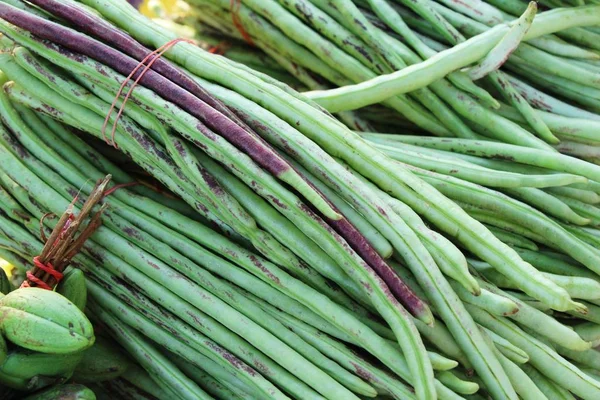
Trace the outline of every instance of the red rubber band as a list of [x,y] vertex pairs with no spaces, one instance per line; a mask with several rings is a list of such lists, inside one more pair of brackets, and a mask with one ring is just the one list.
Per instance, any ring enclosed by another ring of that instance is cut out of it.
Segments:
[[54,277],[57,283],[61,281],[64,276],[61,272],[57,271],[52,265],[53,264],[47,263],[45,264],[40,261],[38,256],[37,256],[33,258],[33,262],[35,266],[49,274],[53,277]]
[[[29,271],[28,270],[26,274],[28,280],[36,284],[36,287],[47,290],[51,290],[53,289],[42,280],[36,277]],[[21,287],[31,287],[28,283],[24,282]]]
[[[126,85],[139,70],[143,65],[145,67],[138,77],[131,86],[123,101],[118,113],[114,121],[111,133],[112,146],[118,149],[118,147],[115,141],[115,134],[118,122],[124,110],[125,106],[131,95],[134,89],[145,74],[158,59],[161,58],[164,53],[176,44],[180,42],[185,42],[195,44],[193,40],[180,38],[169,41],[147,55],[132,71],[123,82],[113,101],[103,124],[102,131],[102,135],[107,144],[111,145],[106,136],[106,129],[111,116],[118,100],[121,96]],[[146,67],[145,62],[152,58]]]
[[230,10],[232,17],[232,21],[234,25],[247,43],[254,46],[254,42],[249,34],[245,29],[242,23],[239,15],[239,11],[241,8],[241,0],[230,0]]

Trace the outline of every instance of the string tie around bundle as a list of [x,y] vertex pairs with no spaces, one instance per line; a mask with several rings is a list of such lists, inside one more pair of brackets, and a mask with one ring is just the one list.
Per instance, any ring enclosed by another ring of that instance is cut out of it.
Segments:
[[[115,135],[119,120],[121,117],[127,103],[130,98],[133,91],[143,77],[156,61],[162,57],[164,53],[177,44],[177,43],[184,42],[192,44],[196,44],[192,39],[179,38],[170,41],[166,43],[150,53],[143,59],[139,63],[126,78],[121,85],[105,118],[102,128],[102,136],[106,143],[118,149],[118,146],[115,141]],[[111,140],[109,141],[106,135],[106,130],[112,114],[126,86],[133,77],[143,66],[143,70],[139,74],[129,89],[123,100],[118,112],[113,122],[111,133]]]

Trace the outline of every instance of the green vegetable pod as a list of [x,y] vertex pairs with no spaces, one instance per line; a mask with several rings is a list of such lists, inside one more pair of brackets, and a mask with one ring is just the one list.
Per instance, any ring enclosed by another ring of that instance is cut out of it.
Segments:
[[19,390],[26,391],[30,391],[37,390],[58,383],[63,382],[70,378],[77,364],[82,360],[83,352],[64,354],[51,354],[41,353],[17,347],[13,348],[15,349],[10,350],[6,358],[0,367],[0,384]]
[[85,386],[80,384],[68,384],[66,385],[56,385],[42,391],[33,394],[23,399],[24,400],[96,400],[96,397],[93,391]]
[[0,300],[0,330],[9,341],[28,349],[44,353],[66,354],[83,350],[91,346],[94,342],[94,334],[92,325],[80,309],[60,294],[47,290],[35,288],[21,288],[10,293]]
[[77,367],[73,375],[74,381],[84,383],[95,383],[114,379],[121,376],[128,368],[131,364],[129,360],[112,341],[99,336],[93,346],[84,352],[82,361]]
[[87,300],[87,289],[85,283],[85,275],[81,270],[74,268],[68,268],[63,278],[56,288],[56,291],[77,306],[80,310],[84,311]]

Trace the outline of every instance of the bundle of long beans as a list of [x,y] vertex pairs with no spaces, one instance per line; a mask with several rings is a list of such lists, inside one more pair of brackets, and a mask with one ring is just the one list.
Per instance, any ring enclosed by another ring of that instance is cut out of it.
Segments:
[[[185,398],[349,398],[383,396],[426,399],[459,398],[480,391],[494,398],[538,398],[574,395],[591,400],[600,396],[600,384],[594,377],[596,353],[589,347],[599,339],[597,315],[599,254],[593,243],[596,229],[580,226],[593,220],[566,198],[588,199],[588,213],[594,211],[598,166],[550,151],[542,141],[515,128],[518,141],[541,150],[488,142],[478,147],[482,155],[514,159],[520,164],[465,158],[437,150],[413,150],[403,142],[471,153],[477,144],[419,138],[355,134],[311,100],[266,75],[185,42],[174,43],[176,35],[150,22],[121,0],[0,2],[0,30],[6,50],[0,57],[4,83],[2,97],[2,244],[26,258],[33,253],[23,243],[36,243],[37,217],[64,209],[78,189],[89,193],[88,180],[110,172],[118,184],[132,179],[55,120],[113,144],[201,215],[190,219],[191,209],[155,194],[116,190],[104,226],[92,237],[76,264],[89,275],[90,316],[103,323],[169,396]],[[332,3],[243,1],[235,13],[255,43],[340,85],[365,80],[391,69],[421,78],[416,91],[384,101],[429,132],[446,132],[441,119],[471,138],[480,137],[447,106],[464,95],[464,89],[493,105],[494,99],[459,72],[423,88],[457,68],[456,62],[441,65],[426,61],[408,68],[399,55],[382,53],[370,31],[362,36],[320,9]],[[527,39],[580,25],[600,24],[598,7],[550,11],[535,18]],[[485,56],[511,28],[502,25],[435,57],[454,54],[475,43],[475,50],[462,67]],[[215,24],[228,23],[229,2],[196,1]],[[148,53],[172,45],[151,67],[135,70]],[[326,24],[313,31],[286,10],[310,10],[310,23]],[[341,2],[328,12],[358,19],[351,2]],[[341,50],[322,38],[333,31],[347,47]],[[424,86],[423,73],[437,68]],[[140,83],[134,87],[125,77],[131,74]],[[523,163],[541,168],[523,172]],[[313,46],[314,55],[297,43]],[[129,94],[120,100],[121,84]],[[502,188],[509,196],[485,187]]]
[[[571,27],[569,21],[572,15],[582,25],[596,25],[597,5],[547,11],[534,17],[536,7],[519,0],[497,2],[497,6],[480,1],[457,2],[391,1],[384,0],[294,1],[242,1],[239,10],[228,6],[225,1],[192,0],[199,18],[207,25],[238,38],[242,37],[234,21],[238,18],[254,44],[270,54],[274,53],[341,88],[330,90],[315,88],[307,95],[330,111],[349,110],[380,102],[399,113],[416,127],[434,135],[476,139],[488,138],[509,143],[549,150],[553,148],[591,160],[596,160],[598,139],[587,119],[596,120],[597,105],[598,55],[597,34],[592,27]],[[480,65],[471,65],[492,51]],[[506,25],[524,13],[523,17],[511,25]],[[565,98],[575,104],[564,103]]]

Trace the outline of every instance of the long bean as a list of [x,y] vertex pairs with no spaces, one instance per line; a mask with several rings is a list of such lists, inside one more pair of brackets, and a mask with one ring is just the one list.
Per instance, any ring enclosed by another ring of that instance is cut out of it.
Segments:
[[491,292],[509,299],[513,301],[518,308],[517,312],[508,316],[520,324],[529,328],[551,339],[552,341],[575,351],[583,351],[589,349],[589,344],[576,334],[573,330],[550,317],[544,313],[537,310],[518,299],[503,291],[485,282],[481,282],[482,287],[486,288]]
[[[388,68],[386,72],[402,69],[412,62],[421,61],[418,57],[410,52],[404,45],[372,25],[368,20],[356,7],[351,1],[343,0],[337,0],[329,3],[326,9],[322,1],[315,3],[358,37],[363,40],[384,63]],[[472,138],[476,136],[467,125],[447,106],[437,97],[452,91],[451,86],[435,83],[429,88],[419,89],[411,94],[417,98],[456,136]],[[339,43],[339,39],[330,35],[330,39]]]
[[501,335],[527,352],[530,358],[529,364],[541,371],[542,373],[568,390],[584,399],[593,399],[600,394],[600,382],[595,381],[563,358],[547,345],[529,335],[510,322],[505,318],[501,318],[495,317],[482,310],[472,306],[467,306],[470,312],[478,322]]
[[[474,80],[479,79],[498,69],[510,55],[518,46],[520,42],[530,27],[537,11],[536,3],[530,2],[526,10],[494,48],[475,66],[468,70],[469,77]],[[500,84],[500,81],[495,82]]]
[[[406,40],[409,45],[424,59],[430,58],[436,54],[436,51],[428,46],[424,41],[407,26],[402,17],[387,1],[379,0],[368,0],[369,4],[378,17]],[[494,108],[498,107],[497,101],[486,91],[471,82],[467,75],[461,72],[451,72],[447,77],[454,85],[478,98],[483,102]]]
[[529,357],[527,353],[504,338],[500,336],[493,331],[483,327],[481,328],[490,338],[497,350],[502,354],[513,362],[519,364],[524,364],[529,361]]
[[522,249],[517,249],[518,252],[524,260],[532,264],[541,271],[568,276],[576,276],[585,277],[593,279],[599,279],[598,275],[578,265],[574,260],[559,253],[546,252],[533,252]]
[[524,400],[547,400],[547,399],[543,392],[539,389],[531,378],[516,364],[503,355],[501,353],[498,357],[503,367],[506,371],[518,395]]
[[578,212],[566,202],[557,196],[553,196],[534,188],[518,188],[514,189],[505,189],[504,192],[515,198],[523,201],[543,212],[548,215],[554,216],[571,223],[578,225],[586,225],[590,223],[590,219]]
[[600,196],[596,193],[592,191],[574,188],[575,187],[554,187],[545,189],[545,191],[565,197],[576,199],[583,202],[587,204],[595,204],[600,203]]
[[[488,53],[499,40],[509,29],[508,25],[498,25],[482,34],[474,37],[421,63],[387,75],[383,75],[369,81],[351,86],[322,92],[318,91],[309,93],[309,96],[330,111],[338,111],[358,108],[380,102],[394,95],[411,91],[426,86],[451,72],[478,60]],[[572,24],[581,26],[598,24],[594,17],[595,12],[591,7],[568,10],[554,10],[540,14],[533,23],[531,28],[525,36],[525,40],[533,38],[568,28]]]
[[540,248],[532,241],[526,238],[515,233],[504,230],[500,228],[492,227],[491,226],[487,228],[498,238],[505,243],[511,245],[515,247],[536,251]]
[[235,392],[231,389],[210,376],[207,372],[189,363],[174,355],[169,359],[183,372],[205,390],[210,394],[218,398],[237,399],[235,400],[243,399],[245,393],[241,392],[238,390]]
[[[481,125],[485,125],[492,134],[511,143],[516,143],[539,148],[547,148],[546,144],[541,142],[526,131],[491,112],[447,82],[441,80],[431,84],[432,90],[453,107],[462,117]],[[369,23],[362,19],[355,30],[359,36],[364,37],[372,47],[382,49],[378,42],[385,41],[390,45],[383,46],[382,55],[391,60],[397,59],[399,54],[409,64],[419,63],[421,60],[409,50],[400,42],[375,29],[368,29]],[[349,12],[340,10],[349,10],[352,6],[347,2],[343,5],[331,6],[332,2],[327,2],[329,13],[347,14]],[[345,17],[349,21],[360,20],[360,13],[355,12]],[[457,137],[474,138],[473,132],[458,132]],[[390,47],[392,51],[387,50]]]
[[559,386],[554,382],[546,377],[530,365],[526,365],[521,368],[533,382],[534,381],[536,385],[546,398],[550,399],[565,400],[574,400],[575,398],[567,391]]
[[558,347],[557,351],[564,356],[569,358],[582,364],[594,369],[600,369],[600,352],[594,349],[590,349],[583,351],[575,351],[568,349]]
[[585,183],[585,178],[572,175],[530,175],[506,173],[478,166],[469,162],[442,156],[438,157],[421,150],[415,146],[404,144],[400,147],[398,144],[386,139],[388,135],[367,134],[360,135],[376,143],[376,147],[386,153],[393,159],[431,171],[459,177],[459,178],[486,186],[501,187],[539,187],[567,185],[573,183]]
[[448,139],[443,142],[434,138],[397,135],[395,139],[400,142],[426,147],[482,157],[498,160],[506,160],[539,167],[581,175],[593,180],[600,179],[600,167],[591,164],[572,157],[554,153],[545,152],[513,145],[494,142],[486,142],[458,139]]
[[[560,100],[534,87],[511,74],[507,73],[508,78],[514,87],[518,89],[521,94],[533,105],[538,109],[547,112],[559,115],[575,118],[588,118],[596,121],[600,118],[596,114]],[[544,121],[548,124],[550,121]]]
[[[600,306],[592,303],[584,302],[584,304],[587,308],[587,313],[577,313],[573,312],[569,314],[581,319],[599,324],[600,324]],[[595,302],[598,303],[598,301]]]
[[600,344],[600,325],[590,322],[584,322],[574,327],[575,331],[584,339],[592,343],[592,346],[595,347]]
[[[172,363],[152,346],[147,339],[143,338],[140,334],[124,324],[108,312],[100,308],[92,301],[88,305],[93,313],[98,316],[106,325],[110,327],[112,333],[118,337],[120,343],[127,349],[129,353],[134,355],[135,359],[156,375],[160,376],[161,382],[168,386],[169,391],[183,399],[198,399],[209,400],[213,398],[184,374]],[[88,290],[93,293],[97,290],[91,284]]]
[[474,296],[458,285],[454,284],[453,287],[463,302],[475,305],[489,312],[494,315],[503,316],[508,316],[519,313],[520,309],[519,306],[508,298],[496,295],[492,292],[487,290],[482,290],[478,296]]

